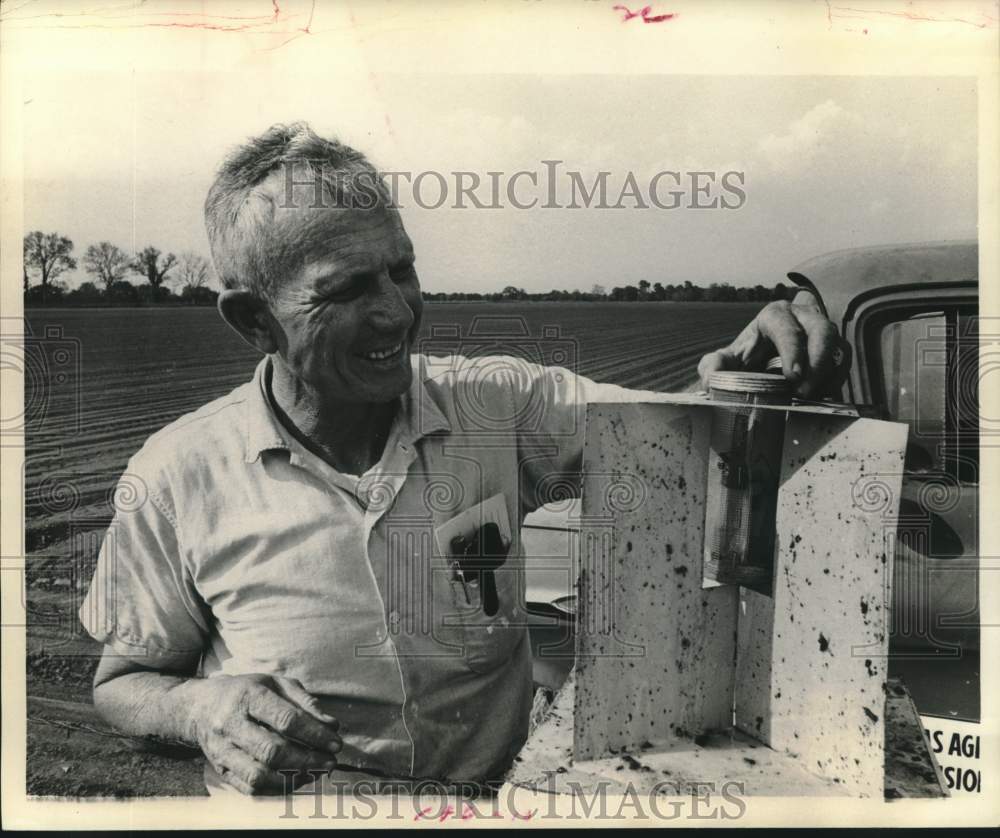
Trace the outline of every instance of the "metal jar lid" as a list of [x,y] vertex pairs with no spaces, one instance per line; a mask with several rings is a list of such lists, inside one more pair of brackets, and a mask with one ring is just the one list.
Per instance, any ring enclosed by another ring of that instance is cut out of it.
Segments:
[[777,394],[786,395],[789,391],[789,383],[783,375],[777,374],[746,372],[733,372],[727,371],[712,373],[709,378],[709,389],[737,393]]

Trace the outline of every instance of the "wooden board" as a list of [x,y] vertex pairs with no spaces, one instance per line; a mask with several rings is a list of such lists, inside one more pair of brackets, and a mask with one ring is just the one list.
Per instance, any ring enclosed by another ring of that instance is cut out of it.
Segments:
[[[891,576],[892,533],[900,496],[902,463],[906,440],[906,426],[873,420],[791,414],[786,427],[776,529],[774,599],[744,590],[740,619],[735,702],[737,726],[772,747],[797,757],[810,770],[835,780],[856,796],[881,796],[883,783],[884,697],[888,648],[888,587]],[[875,509],[866,503],[862,494],[875,478],[880,500]]]
[[574,752],[577,760],[598,758],[622,748],[637,749],[645,742],[667,743],[676,738],[689,740],[707,730],[730,727],[732,720],[732,685],[738,591],[732,587],[702,589],[702,538],[711,407],[662,404],[592,405],[588,407],[580,542],[581,559]]

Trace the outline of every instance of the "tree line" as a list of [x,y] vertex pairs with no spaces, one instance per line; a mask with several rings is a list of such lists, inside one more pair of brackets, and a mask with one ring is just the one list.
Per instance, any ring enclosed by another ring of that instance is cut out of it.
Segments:
[[[214,305],[219,292],[209,287],[211,267],[207,259],[196,253],[164,254],[156,247],[148,246],[131,256],[107,240],[88,246],[82,258],[84,270],[93,278],[71,290],[58,278],[78,267],[72,240],[57,233],[46,233],[36,230],[25,235],[23,241],[23,288],[25,305],[117,305],[128,306],[170,303],[197,305]],[[138,286],[127,279],[131,274],[142,278]]]
[[594,285],[590,291],[572,290],[553,290],[546,292],[528,292],[522,288],[508,286],[498,293],[475,293],[459,292],[425,293],[423,298],[433,301],[575,301],[592,302],[599,301],[632,302],[644,301],[673,302],[764,302],[787,299],[794,289],[780,282],[771,288],[758,284],[751,287],[735,287],[726,283],[712,283],[705,288],[688,281],[677,285],[641,280],[638,284],[614,287],[609,291],[602,285]]
[[[104,241],[88,246],[82,258],[84,270],[94,278],[71,290],[58,280],[60,276],[77,268],[72,240],[59,234],[34,231],[24,236],[24,305],[113,305],[130,306],[167,303],[214,306],[219,293],[210,287],[211,267],[208,259],[190,251],[178,257],[149,245],[131,257],[111,242]],[[431,301],[553,301],[763,302],[786,299],[791,289],[779,281],[772,289],[759,284],[751,287],[735,287],[725,283],[714,283],[704,288],[687,281],[678,285],[642,280],[636,285],[615,286],[610,291],[596,283],[589,292],[558,290],[532,293],[511,285],[498,292],[454,292],[424,293],[424,299]],[[145,281],[136,286],[125,278],[130,275],[139,276]]]

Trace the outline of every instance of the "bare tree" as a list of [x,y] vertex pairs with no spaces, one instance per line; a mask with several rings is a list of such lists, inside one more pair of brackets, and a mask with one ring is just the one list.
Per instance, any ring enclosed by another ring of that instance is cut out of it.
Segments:
[[186,252],[181,255],[178,265],[177,283],[181,290],[189,289],[193,291],[206,286],[209,280],[210,270],[209,262],[199,254],[192,252]]
[[131,267],[130,260],[126,253],[110,242],[103,241],[96,245],[89,245],[83,259],[84,266],[87,272],[95,276],[104,286],[107,292],[114,283],[123,279]]
[[65,272],[77,268],[76,260],[70,255],[74,245],[70,239],[55,233],[46,234],[36,230],[26,235],[23,241],[25,282],[27,282],[27,272],[29,268],[38,272],[42,289],[43,299],[56,278]]
[[167,278],[168,271],[173,267],[177,260],[173,253],[164,255],[162,262],[160,261],[161,253],[156,247],[148,246],[137,254],[131,265],[132,270],[144,277],[149,281],[156,293]]

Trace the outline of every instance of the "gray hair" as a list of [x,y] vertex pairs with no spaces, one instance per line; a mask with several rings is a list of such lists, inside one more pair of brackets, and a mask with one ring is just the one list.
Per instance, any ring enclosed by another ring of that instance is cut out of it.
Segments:
[[[247,289],[263,300],[270,299],[281,277],[300,268],[306,256],[320,248],[322,237],[312,235],[322,215],[340,209],[371,209],[392,204],[388,192],[375,169],[362,153],[334,139],[322,139],[303,121],[287,125],[277,124],[235,149],[223,162],[206,198],[204,213],[213,262],[224,287]],[[304,223],[279,236],[274,223],[277,208],[303,208],[311,210]],[[291,197],[308,187],[309,201],[301,202]],[[275,176],[284,173],[283,189],[275,189]]]

